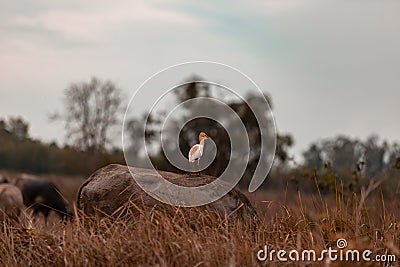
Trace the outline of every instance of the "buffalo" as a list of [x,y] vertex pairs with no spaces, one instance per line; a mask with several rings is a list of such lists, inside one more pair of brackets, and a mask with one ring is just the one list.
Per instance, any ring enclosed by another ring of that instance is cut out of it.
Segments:
[[72,213],[67,210],[67,204],[64,200],[56,186],[50,181],[33,177],[22,177],[16,180],[16,186],[21,189],[24,204],[28,207],[33,209],[33,214],[36,215],[42,213],[47,221],[47,219],[51,210],[55,211],[63,220],[72,218]]
[[[112,164],[98,170],[89,177],[81,186],[78,194],[77,203],[78,208],[88,215],[106,215],[117,214],[126,203],[133,203],[135,208],[141,208],[160,209],[164,211],[168,210],[168,205],[157,200],[146,193],[137,183],[132,174],[138,179],[147,180],[151,185],[153,183],[151,178],[155,171],[151,170],[131,167],[116,164]],[[249,222],[256,222],[258,217],[256,211],[246,196],[236,189],[231,189],[225,196],[209,204],[199,207],[203,209],[214,211],[222,216],[233,220],[237,219]],[[194,178],[187,174],[178,174],[169,172],[157,171],[164,179],[181,186],[185,186],[189,187],[205,185],[217,179],[211,176],[203,175]],[[154,182],[155,187],[161,183]],[[225,186],[221,182],[219,186]]]

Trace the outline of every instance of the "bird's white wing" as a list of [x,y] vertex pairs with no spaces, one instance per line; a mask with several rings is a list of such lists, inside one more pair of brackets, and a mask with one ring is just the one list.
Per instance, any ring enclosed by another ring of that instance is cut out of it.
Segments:
[[191,148],[189,152],[189,162],[194,162],[195,160],[200,158],[202,153],[201,145],[197,144],[192,147]]

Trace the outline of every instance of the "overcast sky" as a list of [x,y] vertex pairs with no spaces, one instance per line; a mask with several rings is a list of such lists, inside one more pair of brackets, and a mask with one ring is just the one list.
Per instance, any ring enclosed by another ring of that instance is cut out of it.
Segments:
[[297,155],[311,142],[318,139],[343,134],[363,138],[373,133],[391,141],[400,140],[400,104],[400,1],[339,0],[333,1],[280,0],[222,1],[158,1],[146,0],[104,1],[80,1],[60,0],[12,1],[0,0],[0,117],[21,115],[31,123],[31,135],[46,141],[63,140],[64,132],[61,124],[49,124],[47,115],[56,110],[62,110],[63,91],[71,82],[87,80],[93,75],[114,81],[129,96],[151,75],[168,66],[187,61],[206,60],[220,62],[237,68],[252,78],[262,90],[268,92],[272,97],[278,131],[293,133],[296,144],[294,151]]

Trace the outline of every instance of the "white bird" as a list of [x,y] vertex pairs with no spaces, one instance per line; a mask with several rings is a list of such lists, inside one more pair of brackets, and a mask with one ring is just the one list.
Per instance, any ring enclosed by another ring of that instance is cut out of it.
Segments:
[[189,157],[189,163],[191,164],[195,162],[197,159],[198,166],[199,168],[199,161],[203,154],[204,148],[204,140],[207,139],[211,139],[208,135],[203,132],[202,131],[199,135],[199,144],[192,146],[189,152],[188,159]]

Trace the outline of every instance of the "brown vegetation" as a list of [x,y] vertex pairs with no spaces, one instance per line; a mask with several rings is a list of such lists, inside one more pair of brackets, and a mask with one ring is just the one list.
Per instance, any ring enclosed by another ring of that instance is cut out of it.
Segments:
[[[386,200],[381,194],[379,184],[371,183],[370,188],[363,188],[362,193],[346,197],[338,191],[333,197],[314,194],[303,195],[292,191],[278,190],[251,194],[252,201],[256,203],[261,220],[255,227],[239,221],[231,221],[215,213],[208,213],[199,209],[190,209],[172,208],[174,213],[148,208],[139,208],[131,202],[126,203],[124,207],[125,211],[121,217],[87,217],[75,208],[76,217],[73,221],[64,223],[58,222],[45,224],[40,220],[34,220],[30,226],[22,224],[14,228],[4,223],[0,232],[0,265],[19,266],[31,265],[36,266],[168,266],[250,266],[267,264],[257,260],[257,251],[267,244],[270,249],[313,249],[320,251],[330,246],[335,249],[337,239],[341,237],[348,241],[348,248],[369,249],[378,255],[393,254],[400,256],[400,214],[399,203],[393,199]],[[333,263],[326,262],[327,266],[356,266],[354,262]],[[379,266],[375,263],[359,262],[358,266]],[[281,266],[282,262],[273,264]],[[289,262],[286,266],[294,266]],[[305,262],[297,265],[304,266]]]

